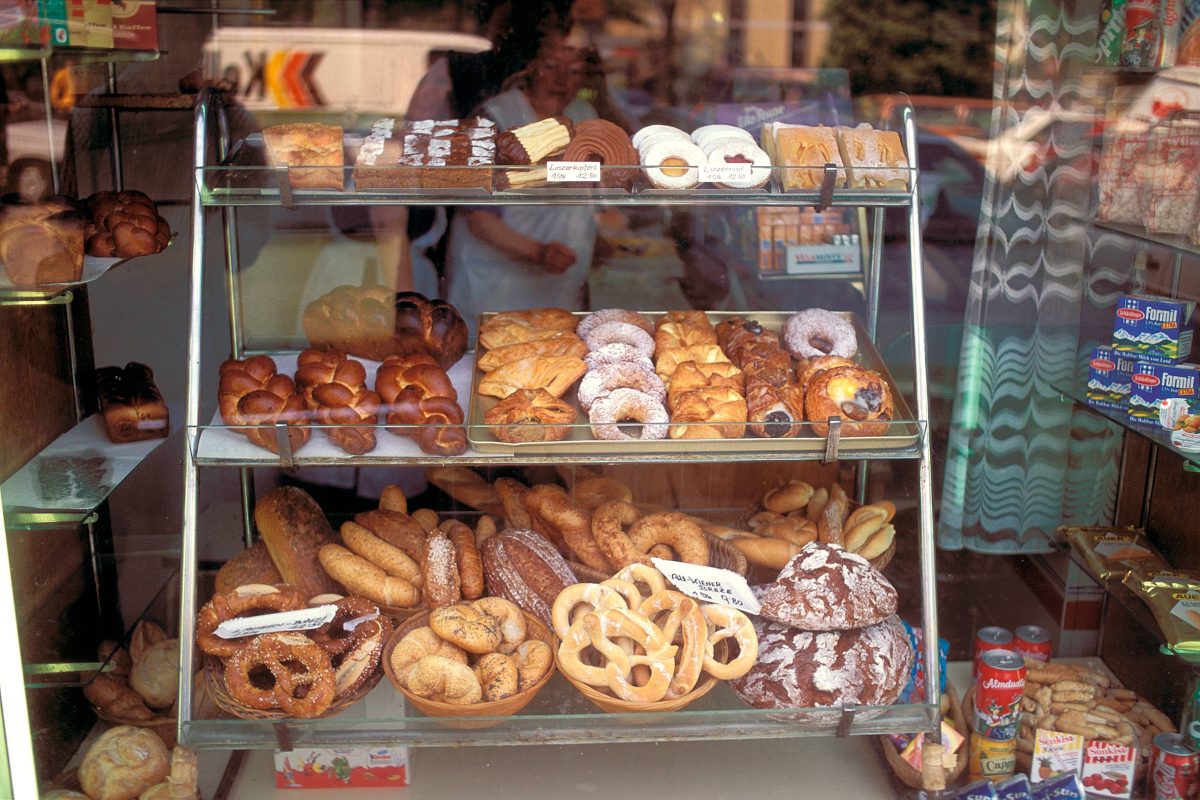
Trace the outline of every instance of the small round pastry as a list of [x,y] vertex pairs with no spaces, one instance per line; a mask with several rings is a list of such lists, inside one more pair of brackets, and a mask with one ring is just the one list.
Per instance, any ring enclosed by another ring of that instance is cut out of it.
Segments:
[[655,188],[679,190],[691,189],[700,183],[699,166],[707,161],[703,151],[687,139],[670,139],[655,141],[651,145],[641,150],[641,162],[645,167],[647,178]]
[[470,667],[453,660],[436,656],[426,656],[414,664],[408,673],[406,685],[409,691],[420,697],[456,705],[467,705],[481,702],[483,698],[482,687],[478,677]]
[[719,188],[742,189],[751,189],[760,188],[768,182],[771,176],[771,162],[767,153],[751,140],[749,141],[738,138],[727,138],[712,142],[710,147],[706,150],[707,162],[711,167],[733,163],[747,163],[751,165],[750,176],[744,180],[729,180],[716,183]]
[[577,393],[579,404],[585,412],[590,411],[594,401],[618,388],[632,388],[650,395],[659,403],[664,402],[666,395],[665,385],[652,368],[635,362],[621,362],[602,367],[588,372],[581,381]]
[[640,149],[640,147],[647,137],[658,134],[673,134],[682,138],[688,138],[688,134],[681,129],[673,126],[661,124],[652,124],[644,127],[635,132],[631,138],[631,144],[636,148]]
[[397,678],[406,685],[408,672],[421,659],[427,656],[435,655],[453,660],[464,665],[468,663],[468,655],[464,650],[442,639],[428,625],[413,630],[406,634],[393,649],[390,658],[390,664]]
[[631,420],[641,424],[642,429],[638,439],[649,440],[666,438],[668,431],[668,414],[663,404],[647,394],[630,388],[620,388],[595,401],[589,413],[589,418],[594,436],[598,439],[614,441],[625,441],[633,438],[621,430],[618,423],[624,420]]
[[827,420],[831,417],[841,417],[843,421],[841,427],[843,436],[878,436],[886,434],[894,415],[893,400],[887,383],[879,373],[855,365],[834,368],[821,372],[810,380],[804,394],[805,415],[817,435],[824,436],[828,433]]
[[155,709],[165,709],[175,702],[178,691],[179,664],[177,639],[168,639],[150,646],[133,665],[130,673],[129,682],[131,688],[143,697],[148,706]]
[[519,683],[519,691],[526,691],[540,681],[553,666],[553,652],[549,644],[543,641],[535,639],[530,639],[521,643],[511,656],[517,663]]
[[593,370],[606,365],[623,362],[633,362],[653,368],[651,360],[637,349],[628,344],[612,343],[590,351],[583,357],[588,370]]
[[638,154],[624,130],[614,123],[601,119],[593,119],[577,123],[575,131],[562,157],[566,161],[601,163],[601,187],[630,189],[637,175]]
[[108,729],[92,743],[79,766],[78,775],[81,787],[87,796],[99,800],[128,800],[139,797],[142,793],[167,778],[170,771],[170,756],[161,738],[150,729],[123,725]]
[[845,357],[829,355],[803,359],[797,363],[796,370],[797,383],[803,391],[806,387],[809,381],[822,371],[835,367],[856,365],[853,360]]
[[479,609],[468,605],[452,605],[432,609],[429,619],[429,626],[440,638],[470,653],[481,654],[498,651],[502,640],[500,621]]
[[642,139],[636,148],[644,162],[646,153],[651,149],[656,146],[663,143],[680,143],[691,144],[691,138],[686,134],[681,132],[678,134],[670,131],[666,131],[648,135]]
[[596,327],[607,322],[621,322],[634,325],[640,328],[648,334],[654,335],[654,327],[650,320],[640,313],[620,308],[609,308],[595,311],[584,317],[579,323],[575,331],[577,336],[584,339]]
[[695,129],[691,135],[692,140],[699,146],[704,148],[706,143],[720,139],[733,138],[738,138],[754,143],[754,137],[746,130],[737,126],[725,124],[710,124]]
[[622,343],[632,346],[642,355],[648,358],[654,354],[654,343],[649,333],[630,323],[613,321],[599,324],[590,330],[584,338],[590,349],[596,349],[612,343]]
[[482,688],[484,702],[491,702],[505,699],[516,694],[519,688],[518,666],[514,660],[507,655],[500,653],[489,653],[482,656],[475,665],[474,670]]
[[531,389],[518,389],[485,413],[484,420],[497,440],[515,444],[533,442],[561,441],[570,433],[570,425],[577,420],[577,412],[570,404],[552,395],[543,388]]
[[857,341],[853,326],[842,315],[820,308],[811,308],[800,311],[788,318],[784,328],[784,342],[789,351],[798,358],[805,358],[829,355],[851,358],[857,353]]
[[518,645],[526,639],[527,631],[526,623],[522,610],[513,602],[502,597],[490,596],[475,600],[470,606],[476,610],[496,620],[499,626],[502,641],[498,649],[502,653],[512,653]]

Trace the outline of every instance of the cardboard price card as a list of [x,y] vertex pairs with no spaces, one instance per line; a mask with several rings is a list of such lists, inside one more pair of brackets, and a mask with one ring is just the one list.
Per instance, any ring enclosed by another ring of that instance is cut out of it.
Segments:
[[546,164],[546,179],[548,183],[565,182],[597,182],[601,181],[600,162],[577,162],[553,161]]
[[744,577],[734,572],[718,568],[656,558],[652,558],[653,565],[681,592],[697,600],[704,602],[731,606],[747,613],[757,614],[761,607]]

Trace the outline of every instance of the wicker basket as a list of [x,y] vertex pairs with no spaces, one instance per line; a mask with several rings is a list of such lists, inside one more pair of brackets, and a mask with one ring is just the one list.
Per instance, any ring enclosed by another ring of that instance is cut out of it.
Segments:
[[[744,554],[726,541],[707,532],[703,532],[709,547],[709,566],[729,570],[743,576],[747,574],[748,565]],[[612,573],[606,573],[575,561],[568,561],[570,568],[581,581],[599,583],[612,577]]]
[[[579,690],[582,695],[600,709],[609,713],[643,713],[670,712],[680,710],[709,693],[717,684],[717,679],[707,673],[703,673],[700,680],[691,692],[678,698],[647,703],[623,700],[590,685],[580,682],[563,672],[564,677]],[[728,652],[727,642],[723,640],[715,644],[714,653],[718,660],[724,660]],[[558,655],[556,650],[555,661],[558,666]]]
[[[526,706],[549,681],[556,671],[553,667],[534,685],[525,691],[501,700],[464,705],[451,704],[419,697],[410,692],[402,683],[392,668],[391,655],[396,646],[409,632],[428,625],[430,612],[427,608],[423,613],[411,617],[396,630],[385,645],[382,655],[384,670],[390,682],[406,699],[409,703],[428,716],[443,717],[502,717],[514,715]],[[537,639],[546,643],[553,653],[557,651],[557,639],[545,624],[530,614],[522,612],[525,619],[528,639]],[[456,723],[454,727],[473,728],[486,728],[498,724],[497,720]]]
[[[253,720],[276,720],[293,719],[290,715],[279,709],[262,710],[249,707],[236,700],[229,692],[224,679],[225,664],[221,659],[206,655],[204,663],[205,684],[209,696],[220,709],[239,718]],[[335,716],[367,695],[381,680],[383,672],[377,668],[356,690],[345,695],[336,697],[327,710],[318,717],[323,718]]]
[[[880,735],[879,739],[885,759],[896,775],[905,785],[915,789],[923,788],[921,772],[902,759],[899,752],[890,737]],[[948,682],[945,694],[949,706],[944,720],[966,739],[969,738],[969,728],[963,708],[953,687]],[[967,765],[969,747],[965,740],[956,754],[954,767],[946,772],[945,783],[948,787],[962,775]]]
[[158,735],[169,749],[177,745],[177,718],[172,716],[155,715],[152,719],[132,719],[109,713],[98,707],[92,707],[98,718],[113,725],[124,725],[149,729]]

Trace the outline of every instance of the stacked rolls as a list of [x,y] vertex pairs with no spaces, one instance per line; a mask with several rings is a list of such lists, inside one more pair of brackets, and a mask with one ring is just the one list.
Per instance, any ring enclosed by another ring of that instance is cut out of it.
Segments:
[[747,410],[742,371],[729,360],[717,343],[717,334],[704,312],[676,311],[667,314],[658,321],[655,336],[656,370],[668,384],[668,403],[672,424],[668,435],[674,439],[740,438],[744,435]]

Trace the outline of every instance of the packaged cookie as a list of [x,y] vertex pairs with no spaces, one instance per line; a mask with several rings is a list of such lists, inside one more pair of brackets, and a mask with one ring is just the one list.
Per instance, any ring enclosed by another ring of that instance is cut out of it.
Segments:
[[1092,526],[1088,527],[1060,527],[1059,531],[1082,557],[1094,574],[1103,579],[1113,578],[1122,579],[1134,568],[1144,572],[1169,568],[1169,564],[1147,539],[1143,530],[1132,526],[1121,527]]
[[1170,649],[1183,656],[1200,657],[1200,573],[1186,570],[1155,570],[1144,572],[1139,570],[1129,573],[1124,582],[1149,605]]

